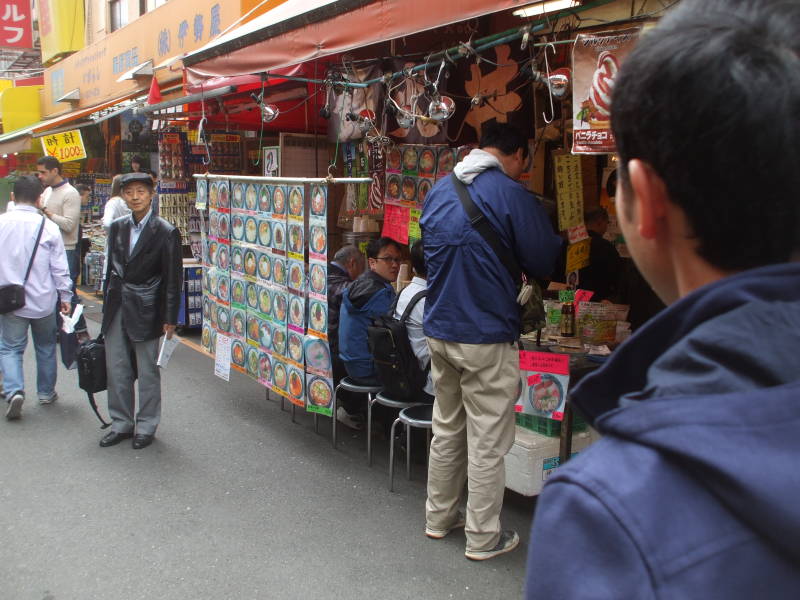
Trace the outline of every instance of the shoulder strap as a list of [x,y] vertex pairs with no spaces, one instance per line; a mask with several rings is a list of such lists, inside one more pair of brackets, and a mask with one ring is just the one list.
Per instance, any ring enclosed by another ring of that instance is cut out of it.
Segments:
[[522,270],[510,249],[502,244],[497,233],[485,216],[472,200],[465,184],[452,172],[451,179],[467,216],[472,226],[488,244],[510,275],[516,285],[521,279]]
[[23,281],[23,285],[27,282],[32,266],[35,257],[38,249],[38,245],[42,235],[43,230],[45,223],[45,217],[42,217],[42,222],[39,228],[31,257],[29,261],[25,276]]
[[409,317],[411,312],[416,305],[421,299],[427,295],[428,290],[426,289],[418,292],[411,298],[408,304],[401,317],[400,322],[401,324],[405,324],[405,323]]

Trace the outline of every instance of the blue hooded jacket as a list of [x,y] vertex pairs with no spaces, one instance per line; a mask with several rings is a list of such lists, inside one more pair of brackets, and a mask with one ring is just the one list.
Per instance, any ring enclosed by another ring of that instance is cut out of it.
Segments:
[[[458,197],[453,181],[448,177],[437,182],[426,197],[420,224],[423,235],[428,288],[424,316],[424,331],[426,336],[448,341],[476,344],[513,342],[519,338],[519,308],[516,302],[518,290],[510,275],[490,247],[470,223]],[[490,168],[477,176],[467,188],[473,201],[496,231],[501,242],[511,249],[520,265],[528,275],[539,278],[549,276],[563,242],[554,232],[544,208],[531,192],[496,168]]]
[[339,330],[339,354],[349,375],[361,378],[369,378],[377,375],[368,345],[367,328],[371,325],[374,318],[388,313],[395,298],[393,286],[376,273],[368,269],[363,273],[345,290],[340,311]]
[[571,400],[605,437],[553,474],[539,498],[531,536],[526,587],[526,599],[553,598],[665,598],[784,599],[800,597],[800,326],[800,264],[783,264],[746,271],[700,288],[663,311],[620,347],[604,367],[585,379],[574,391]]

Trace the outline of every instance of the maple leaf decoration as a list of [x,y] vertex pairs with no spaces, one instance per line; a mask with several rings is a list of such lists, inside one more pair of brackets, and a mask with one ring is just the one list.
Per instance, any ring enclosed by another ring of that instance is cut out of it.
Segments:
[[496,47],[496,63],[503,65],[488,73],[482,75],[478,63],[470,66],[471,78],[465,81],[465,90],[470,97],[480,96],[487,97],[491,105],[474,106],[467,114],[466,121],[479,135],[482,122],[494,119],[503,123],[507,122],[507,114],[518,109],[521,104],[521,97],[515,92],[508,93],[508,87],[511,81],[515,79],[519,72],[518,64],[510,59],[511,51],[509,44]]

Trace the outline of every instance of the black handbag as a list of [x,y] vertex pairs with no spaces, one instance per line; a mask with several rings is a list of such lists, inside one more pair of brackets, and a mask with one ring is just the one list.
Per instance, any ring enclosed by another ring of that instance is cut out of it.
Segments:
[[104,340],[102,334],[96,339],[87,341],[79,346],[77,354],[77,364],[79,387],[87,392],[90,405],[104,429],[111,425],[105,421],[100,414],[93,394],[107,389],[107,376]]
[[[498,234],[482,212],[475,204],[471,198],[465,184],[452,172],[451,178],[465,212],[472,226],[488,244],[510,275],[518,291],[523,284],[523,271],[512,251],[500,241]],[[527,278],[527,284],[531,286],[531,292],[528,298],[520,308],[520,332],[524,334],[541,329],[545,326],[545,314],[543,302],[542,288],[539,282],[532,278]]]
[[6,314],[19,309],[25,306],[25,291],[24,286],[28,279],[41,237],[45,223],[45,217],[42,217],[42,222],[39,228],[31,257],[29,261],[24,279],[22,284],[11,284],[0,286],[0,314]]

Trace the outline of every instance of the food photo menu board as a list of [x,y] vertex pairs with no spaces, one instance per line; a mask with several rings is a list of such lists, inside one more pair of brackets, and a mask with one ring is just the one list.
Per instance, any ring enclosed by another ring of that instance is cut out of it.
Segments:
[[228,180],[198,181],[198,197],[208,198],[209,219],[204,260],[203,299],[204,322],[202,340],[203,349],[214,355],[217,333],[231,336],[231,367],[250,376],[276,393],[311,411],[330,415],[333,390],[331,361],[327,338],[327,189],[323,186],[286,185],[232,179]]

